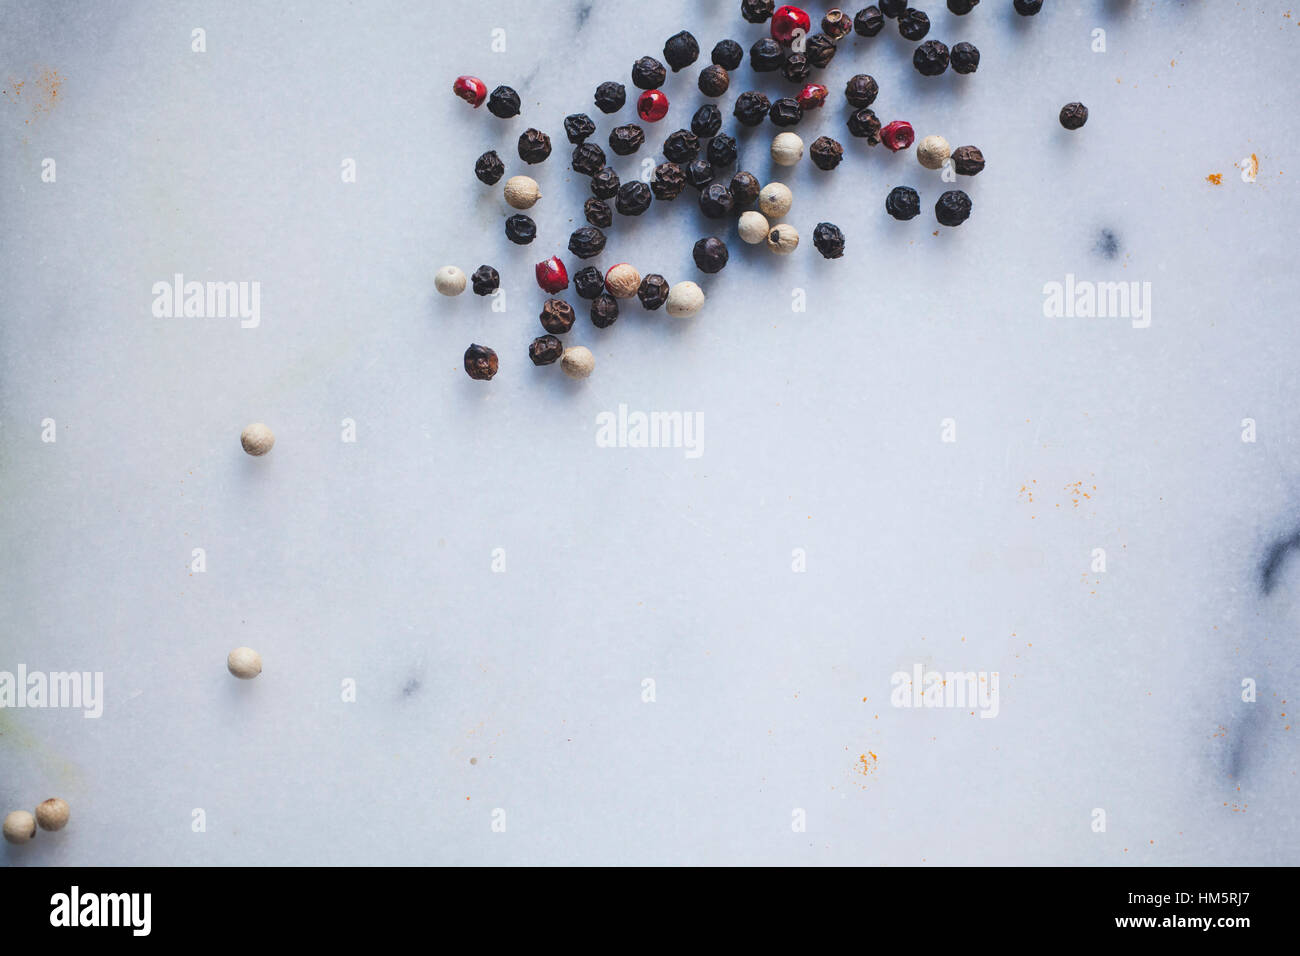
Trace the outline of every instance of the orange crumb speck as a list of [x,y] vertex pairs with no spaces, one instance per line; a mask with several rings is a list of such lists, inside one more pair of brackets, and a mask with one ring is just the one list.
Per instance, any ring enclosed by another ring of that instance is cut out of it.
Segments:
[[1222,185],[1222,174],[1218,173],[1214,173],[1206,176],[1206,181],[1214,185]]

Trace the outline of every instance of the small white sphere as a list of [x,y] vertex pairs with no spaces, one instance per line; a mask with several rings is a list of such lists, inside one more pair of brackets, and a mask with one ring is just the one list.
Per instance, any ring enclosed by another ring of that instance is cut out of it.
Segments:
[[455,266],[444,266],[434,275],[435,286],[438,292],[447,296],[457,296],[465,290],[467,282],[466,276],[462,270]]
[[273,447],[275,440],[275,436],[269,427],[262,423],[254,423],[246,427],[241,434],[241,444],[246,453],[252,456],[261,456],[267,454]]
[[796,133],[786,131],[778,134],[773,140],[771,146],[771,157],[780,166],[791,167],[797,164],[804,154],[804,142]]
[[917,159],[922,166],[928,169],[935,170],[941,169],[951,155],[951,147],[947,140],[937,135],[930,135],[921,139],[916,148]]
[[668,315],[678,318],[694,316],[702,307],[705,299],[704,293],[697,284],[691,281],[683,281],[673,285],[670,289],[666,302],[666,311]]
[[764,186],[760,192],[758,202],[760,212],[770,219],[778,219],[786,215],[792,206],[793,198],[791,190],[785,185],[777,181]]
[[779,224],[772,228],[767,237],[768,246],[775,254],[786,255],[794,251],[799,243],[799,236],[796,229],[788,224]]
[[3,835],[6,841],[16,844],[21,844],[29,841],[35,836],[37,827],[35,817],[30,812],[21,810],[8,813],[3,822]]
[[765,241],[770,228],[768,220],[761,212],[750,210],[742,213],[738,222],[738,231],[741,239],[748,244],[757,244]]
[[229,653],[227,661],[228,669],[232,675],[242,680],[248,680],[256,677],[262,672],[262,660],[259,653],[249,647],[238,647]]
[[504,188],[505,199],[511,207],[522,210],[530,208],[541,198],[540,188],[537,182],[529,176],[518,175],[510,178],[506,181]]
[[561,358],[561,366],[566,375],[575,379],[586,379],[594,369],[594,356],[588,348],[581,346],[575,346],[564,349]]
[[641,277],[638,271],[628,263],[620,263],[611,267],[607,272],[605,278],[605,286],[607,291],[616,298],[624,299],[632,297],[636,294],[641,282]]
[[50,798],[38,805],[35,814],[35,819],[40,828],[47,831],[57,831],[63,828],[68,823],[70,816],[70,808],[66,801],[60,798]]

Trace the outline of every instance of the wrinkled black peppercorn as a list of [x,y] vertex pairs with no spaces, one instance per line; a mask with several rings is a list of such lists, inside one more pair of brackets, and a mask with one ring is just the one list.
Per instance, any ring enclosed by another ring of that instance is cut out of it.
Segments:
[[823,135],[813,142],[809,150],[812,161],[821,170],[831,170],[840,164],[843,157],[843,146],[835,140]]
[[740,94],[735,103],[733,113],[738,122],[747,127],[759,126],[767,115],[770,105],[768,97],[761,92],[749,91]]
[[552,364],[559,359],[564,349],[562,342],[552,334],[536,337],[529,346],[528,353],[531,360],[535,366],[540,366]]
[[769,111],[769,115],[773,124],[779,127],[789,127],[797,125],[802,118],[803,112],[802,108],[797,100],[787,97],[783,97],[772,102]]
[[596,129],[595,124],[587,114],[580,113],[567,116],[564,121],[566,135],[570,143],[576,145],[585,141]]
[[586,176],[590,176],[607,164],[604,151],[598,144],[587,142],[576,146],[572,154],[571,167],[574,171]]
[[836,225],[826,222],[821,222],[816,225],[814,232],[814,245],[825,259],[835,259],[842,256],[845,248],[845,238],[841,230]]
[[698,81],[698,88],[705,96],[718,97],[726,93],[729,86],[729,76],[726,68],[713,64],[706,67],[701,71]]
[[710,141],[707,151],[707,159],[714,168],[732,166],[737,160],[737,144],[735,139],[725,134],[719,134]]
[[1059,116],[1060,123],[1066,130],[1076,130],[1082,127],[1087,121],[1089,113],[1087,107],[1080,102],[1071,102],[1062,107]]
[[920,214],[919,195],[916,190],[905,186],[899,186],[892,189],[886,200],[886,210],[888,214],[897,220],[904,221],[909,220]]
[[612,151],[619,156],[626,156],[635,153],[645,141],[644,131],[640,126],[633,124],[615,127],[610,133],[608,142]]
[[505,232],[508,239],[516,244],[525,245],[530,243],[536,238],[536,226],[534,222],[529,216],[521,214],[515,214],[505,220]]
[[495,151],[488,151],[481,155],[475,163],[475,175],[482,182],[488,185],[495,185],[504,175],[505,167],[503,162]]
[[962,175],[975,175],[984,169],[985,161],[980,149],[974,146],[962,146],[953,151],[951,155],[955,171]]
[[725,243],[717,237],[706,237],[697,241],[693,248],[693,258],[697,268],[708,274],[713,274],[722,270],[727,263],[729,256]]
[[498,289],[500,284],[499,274],[496,269],[488,265],[482,265],[471,274],[471,281],[473,292],[478,295],[483,296],[489,295]]
[[665,158],[674,163],[685,163],[697,157],[700,149],[698,137],[692,132],[685,130],[677,130],[666,139],[662,150]]
[[601,270],[593,266],[583,268],[573,275],[573,281],[574,287],[579,297],[589,300],[596,298],[604,289],[604,276]]
[[950,63],[955,72],[965,75],[976,72],[980,61],[980,54],[978,49],[972,44],[968,42],[960,42],[951,47],[950,58]]
[[884,16],[892,18],[899,18],[906,12],[907,6],[907,0],[880,0],[879,7]]
[[978,5],[979,0],[947,0],[947,7],[949,11],[955,15],[964,15],[970,12],[974,7]]
[[947,70],[949,63],[949,51],[946,45],[939,41],[929,40],[918,46],[913,55],[913,63],[916,70],[925,76],[937,76],[942,74]]
[[952,227],[960,225],[970,216],[972,205],[970,198],[966,193],[960,190],[951,190],[942,194],[935,207],[936,218],[942,225]]
[[618,300],[607,292],[601,292],[592,302],[590,309],[590,320],[595,327],[603,329],[612,326],[618,318]]
[[616,112],[622,108],[626,101],[626,91],[623,84],[612,81],[608,81],[600,84],[597,88],[594,101],[596,106],[604,113],[609,114]]
[[639,216],[649,209],[652,201],[652,195],[650,187],[639,179],[627,182],[622,184],[617,194],[615,207],[619,214],[629,216]]
[[742,16],[748,23],[761,24],[772,18],[775,6],[774,0],[742,0],[741,6]]
[[744,52],[740,44],[733,40],[725,39],[718,42],[713,49],[711,55],[711,61],[729,71],[739,68],[743,60]]
[[666,78],[666,67],[657,59],[650,56],[644,56],[635,61],[632,68],[631,77],[633,85],[642,90],[657,89],[662,86]]
[[675,73],[694,63],[699,56],[699,46],[693,35],[687,31],[682,31],[667,40],[663,50],[665,60]]
[[618,190],[620,183],[617,173],[610,166],[605,166],[593,174],[591,178],[591,189],[594,196],[601,199],[609,199],[614,197]]
[[498,355],[490,348],[475,344],[471,344],[464,353],[463,363],[466,372],[474,380],[491,380],[498,371]]
[[[539,319],[542,326],[547,332],[557,335],[567,333],[572,327],[576,318],[574,309],[568,302],[557,298],[550,298],[544,303]],[[599,270],[589,267],[600,276]]]
[[854,30],[859,36],[868,37],[873,37],[880,33],[884,24],[884,16],[876,5],[870,5],[859,11],[854,18]]
[[530,128],[520,135],[518,142],[518,150],[521,160],[529,164],[539,163],[548,158],[551,152],[551,142],[548,135],[538,130]]
[[1014,0],[1013,6],[1017,13],[1023,16],[1032,16],[1037,14],[1042,8],[1043,4],[1043,0]]
[[500,118],[509,118],[520,114],[520,97],[514,89],[504,85],[498,87],[491,92],[487,105],[489,112]]
[[637,290],[637,296],[643,307],[649,310],[657,310],[666,302],[670,286],[664,276],[657,274],[649,274],[644,276]]
[[833,9],[826,13],[821,22],[822,32],[837,40],[847,36],[853,29],[853,22],[843,10]]
[[832,38],[822,33],[818,33],[807,38],[804,52],[812,66],[823,69],[827,67],[836,53],[836,44]]
[[801,82],[807,79],[811,73],[811,67],[805,54],[795,52],[789,55],[781,66],[781,71],[784,78],[793,83]]
[[849,104],[858,109],[869,106],[876,100],[879,91],[877,82],[869,74],[859,74],[850,78],[846,84],[845,95]]
[[923,39],[930,30],[930,19],[923,11],[908,7],[898,21],[899,32],[904,38],[910,41],[918,41]]
[[702,189],[714,180],[714,171],[712,166],[706,159],[698,158],[688,163],[684,168],[685,179],[687,183],[698,190]]
[[730,190],[733,196],[733,209],[740,210],[752,205],[756,201],[761,190],[761,185],[758,180],[753,174],[746,171],[739,171],[733,176],[730,186]]
[[880,139],[881,123],[874,111],[869,108],[862,108],[850,115],[848,122],[848,128],[852,136],[867,139],[869,145],[879,145]]
[[650,186],[653,194],[656,199],[664,201],[670,201],[676,198],[682,191],[686,183],[684,171],[680,165],[675,162],[669,162],[656,166]]
[[612,223],[612,211],[606,202],[592,196],[584,202],[584,214],[586,219],[591,225],[602,228],[608,228]]
[[771,37],[762,37],[751,46],[749,53],[750,65],[753,70],[760,73],[772,72],[780,68],[784,53],[782,46],[777,40]]
[[571,253],[581,259],[590,259],[601,253],[604,249],[606,244],[606,237],[600,228],[591,225],[578,228],[572,233],[568,243],[568,248]]
[[707,186],[700,194],[699,201],[700,208],[706,217],[717,219],[726,216],[731,210],[733,206],[733,196],[727,187],[720,183],[715,182]]
[[694,115],[691,122],[691,131],[698,137],[709,137],[715,135],[721,127],[722,119],[721,110],[715,105],[710,103],[701,106]]

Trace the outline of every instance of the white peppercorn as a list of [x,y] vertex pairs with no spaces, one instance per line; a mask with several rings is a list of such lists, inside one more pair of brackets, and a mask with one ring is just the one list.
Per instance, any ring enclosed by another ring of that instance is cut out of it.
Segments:
[[539,185],[533,178],[521,175],[510,177],[506,182],[504,188],[504,195],[507,202],[513,208],[522,210],[530,208],[541,198]]
[[768,220],[761,212],[750,210],[741,214],[738,223],[738,231],[741,239],[748,244],[756,244],[765,241],[770,228]]
[[252,456],[261,456],[267,454],[273,447],[275,440],[275,436],[269,427],[262,423],[255,423],[247,426],[242,432],[240,438],[242,447],[246,453]]
[[594,369],[594,356],[588,348],[581,346],[574,346],[565,349],[561,357],[561,366],[566,375],[574,379],[586,379]]
[[641,283],[641,277],[638,271],[628,263],[620,263],[611,267],[607,272],[605,278],[605,286],[607,291],[616,298],[629,298],[635,295]]
[[779,255],[787,255],[794,251],[799,243],[799,236],[796,229],[788,224],[780,224],[772,228],[767,237],[768,248]]
[[256,677],[262,672],[262,660],[259,653],[249,647],[238,647],[231,651],[228,656],[227,663],[228,669],[232,675],[242,680],[248,680]]
[[36,819],[30,812],[21,810],[9,813],[5,818],[3,824],[3,835],[6,841],[16,844],[26,843],[36,835]]
[[35,816],[36,821],[40,828],[47,831],[59,831],[68,823],[70,816],[70,808],[66,801],[60,798],[51,798],[44,801],[36,807]]
[[467,278],[463,271],[455,266],[444,266],[434,275],[435,286],[438,292],[447,296],[457,296],[463,292],[467,284]]
[[796,134],[788,131],[777,134],[774,138],[771,145],[771,157],[779,165],[787,167],[795,166],[804,154],[804,141]]
[[793,196],[789,188],[782,183],[776,182],[764,186],[760,192],[758,201],[759,211],[770,219],[777,219],[786,215],[792,206]]
[[666,304],[666,313],[673,317],[689,317],[695,315],[703,306],[705,297],[703,292],[697,284],[691,281],[684,281],[675,284],[671,287]]
[[927,169],[936,170],[941,169],[950,156],[952,151],[949,142],[941,136],[931,135],[921,139],[916,148],[917,158],[920,164]]

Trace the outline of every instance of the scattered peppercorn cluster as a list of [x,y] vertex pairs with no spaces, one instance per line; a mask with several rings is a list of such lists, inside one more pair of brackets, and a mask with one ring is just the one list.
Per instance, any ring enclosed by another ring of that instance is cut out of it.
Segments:
[[[778,181],[764,185],[749,171],[725,172],[738,163],[737,139],[723,130],[724,113],[715,101],[727,94],[747,58],[743,44],[730,38],[717,41],[695,84],[706,101],[695,110],[688,126],[667,134],[661,145],[663,160],[647,181],[621,182],[601,145],[590,141],[597,126],[586,112],[571,113],[563,121],[573,171],[589,179],[591,196],[582,207],[586,223],[570,235],[566,248],[580,261],[602,255],[616,216],[641,216],[654,205],[676,200],[689,185],[705,218],[735,222],[742,242],[765,245],[778,256],[793,253],[801,242],[797,229],[783,220],[795,199],[789,188]],[[851,15],[840,9],[827,10],[816,33],[806,10],[765,0],[741,0],[743,20],[769,29],[748,47],[748,67],[756,74],[778,73],[792,85],[792,95],[772,99],[758,90],[741,91],[730,112],[737,126],[754,129],[769,120],[778,130],[771,143],[771,157],[778,166],[795,167],[805,155],[804,141],[794,130],[809,111],[821,109],[831,95],[822,77],[846,36],[875,37],[891,19],[904,39],[918,43],[911,58],[916,71],[925,77],[977,73],[981,53],[971,42],[948,44],[930,37],[930,16],[900,0],[882,0]],[[927,135],[917,143],[912,124],[898,118],[883,125],[873,107],[881,90],[873,76],[858,72],[845,82],[848,136],[896,153],[916,145],[917,162],[928,171],[949,168],[959,176],[976,176],[986,165],[981,149],[970,144],[953,149],[943,136]],[[636,298],[647,311],[662,308],[672,317],[694,316],[704,304],[704,291],[692,280],[672,283],[660,274],[643,275],[623,261],[603,272],[585,265],[571,279],[578,296],[590,302],[589,317],[595,328],[609,328],[619,318],[620,302]],[[661,59],[647,55],[633,61],[630,73],[638,122],[615,126],[606,141],[614,156],[632,156],[646,144],[646,126],[664,120],[672,108],[663,87],[669,74],[692,68],[701,55],[697,38],[684,29],[666,40]],[[545,334],[534,339],[527,350],[533,365],[559,364],[570,377],[585,378],[594,370],[593,353],[581,346],[566,348],[560,338],[575,325],[575,308],[559,296],[572,284],[563,260],[553,254],[535,265],[536,284],[548,295],[539,317]],[[476,108],[486,102],[492,115],[506,119],[520,114],[520,96],[508,86],[499,86],[490,93],[481,79],[462,75],[453,83],[453,92]],[[943,192],[933,207],[938,224],[957,228],[971,216],[972,198],[960,188]],[[717,274],[728,264],[730,252],[723,238],[712,234],[696,241],[692,258],[701,274]],[[531,126],[518,137],[517,156],[527,166],[547,161],[552,152],[551,136]],[[898,221],[921,215],[920,193],[912,186],[894,186],[885,198],[885,212]],[[844,161],[845,145],[823,134],[805,150],[818,170],[832,172]],[[491,380],[500,363],[493,349],[473,343],[464,354],[464,369],[472,379]],[[516,210],[528,210],[542,197],[537,182],[518,174],[505,182],[505,201]],[[628,88],[616,79],[598,83],[592,101],[601,114],[615,115],[627,106]],[[813,231],[813,245],[826,260],[843,257],[846,241],[843,231],[832,222],[819,222]],[[520,211],[505,219],[504,232],[511,242],[527,246],[537,238],[536,223]],[[487,186],[497,185],[507,168],[494,149],[477,158],[474,175]],[[448,265],[434,277],[439,293],[458,296],[467,284],[462,270]],[[483,264],[470,277],[475,294],[490,295],[500,287],[499,273]],[[1077,131],[1087,120],[1088,110],[1078,102],[1063,106],[1059,119],[1064,128]],[[971,13],[981,0],[946,0],[948,10],[959,17]],[[1023,17],[1038,14],[1043,0],[1013,0],[1014,10]]]

